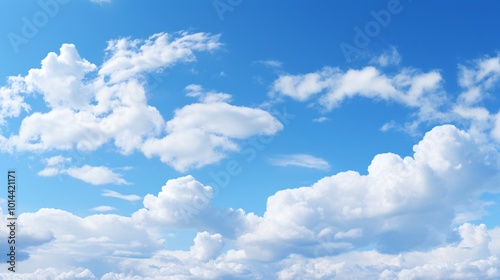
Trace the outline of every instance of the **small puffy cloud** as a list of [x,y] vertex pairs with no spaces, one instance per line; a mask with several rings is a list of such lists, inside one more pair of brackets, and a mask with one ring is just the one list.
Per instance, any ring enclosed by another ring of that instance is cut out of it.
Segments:
[[22,77],[19,76],[15,77],[12,76],[7,78],[7,85],[0,87],[0,125],[5,124],[5,118],[18,117],[23,111],[27,112],[30,110],[30,106],[24,101],[24,97],[21,93],[26,91],[25,87],[26,87]]
[[102,194],[102,196],[116,198],[129,201],[137,201],[141,199],[141,197],[137,195],[124,195],[115,191],[108,190],[104,190]]
[[296,166],[317,169],[326,170],[330,168],[329,163],[323,159],[315,157],[311,155],[305,154],[291,154],[289,155],[278,155],[270,158],[269,161],[272,165],[279,166]]
[[288,96],[297,101],[305,101],[314,95],[318,94],[331,85],[331,77],[338,75],[339,71],[336,69],[326,67],[319,71],[302,75],[281,75],[278,79],[274,81],[273,86],[272,93]]
[[[110,141],[125,156],[139,149],[148,157],[156,156],[180,172],[218,162],[230,152],[239,151],[237,140],[259,135],[273,135],[284,126],[271,115],[262,109],[231,105],[227,103],[231,98],[229,94],[205,90],[199,85],[187,85],[187,95],[198,98],[202,102],[185,106],[175,112],[174,118],[166,123],[157,108],[148,105],[144,77],[149,72],[162,70],[181,62],[196,61],[196,52],[209,52],[220,48],[219,36],[206,33],[191,33],[181,32],[176,34],[158,33],[145,40],[126,38],[110,41],[106,50],[107,57],[100,68],[81,57],[73,44],[63,44],[59,54],[51,52],[42,61],[40,68],[31,69],[25,77],[12,78],[17,91],[42,95],[49,110],[45,112],[34,112],[23,119],[18,132],[8,138],[0,137],[2,150],[9,152],[20,151],[34,151],[39,152],[76,149],[86,151],[95,151]],[[120,176],[102,167],[79,167],[65,170],[65,174],[96,184],[112,183],[119,184],[127,183]],[[54,176],[58,173],[54,166],[49,166],[40,172],[40,176]],[[79,173],[90,172],[97,174],[97,179],[89,179]]]
[[66,163],[71,161],[71,158],[66,158],[62,156],[56,156],[52,157],[45,159],[47,166],[54,166]]
[[326,121],[329,120],[327,117],[323,116],[321,117],[315,118],[314,117],[313,122],[321,123]]
[[373,64],[377,64],[382,67],[383,67],[391,65],[397,65],[401,62],[401,57],[399,53],[395,47],[392,47],[390,50],[384,53],[377,57],[372,58],[369,62]]
[[267,67],[274,68],[280,68],[282,65],[282,63],[276,60],[271,60],[272,59],[268,60],[262,60],[255,62],[261,64]]
[[71,162],[72,158],[66,158],[62,156],[52,156],[54,157],[47,158],[43,160],[46,164],[46,167],[42,170],[37,173],[37,175],[45,177],[51,177],[63,173],[64,168],[66,163]]
[[52,177],[57,175],[60,174],[60,169],[52,167],[47,167],[37,173],[37,175],[44,177]]
[[71,167],[64,171],[64,173],[72,177],[94,185],[113,184],[119,185],[124,184],[130,184],[122,178],[120,174],[115,173],[107,167],[103,166],[99,166],[95,167],[93,166],[85,165],[81,167]]
[[95,207],[91,209],[91,211],[102,212],[109,212],[115,210],[116,210],[116,208],[109,206],[97,206],[99,207]]
[[192,97],[196,97],[198,98],[200,102],[204,103],[223,102],[227,102],[231,101],[232,96],[228,94],[219,92],[209,91],[205,91],[202,86],[194,84],[193,84],[186,86],[185,90],[187,91],[186,95]]
[[240,149],[233,139],[242,139],[257,135],[272,135],[281,130],[284,126],[269,113],[261,109],[230,105],[224,102],[216,102],[212,103],[197,103],[185,106],[175,111],[175,117],[166,123],[167,135],[162,138],[152,138],[147,140],[143,146],[142,151],[148,157],[159,156],[160,160],[172,166],[177,170],[183,172],[190,168],[198,168],[208,164],[214,163],[225,157],[228,152],[236,151]]
[[497,268],[500,263],[499,259],[495,256],[498,252],[487,249],[491,245],[492,231],[488,232],[484,225],[463,224],[456,229],[457,233],[460,237],[460,241],[454,244],[447,245],[427,251],[416,251],[399,254],[383,254],[373,251],[354,251],[334,256],[310,258],[294,255],[281,261],[282,268],[277,274],[279,279],[394,279],[495,279],[500,276],[500,272]]
[[492,136],[498,141],[500,141],[500,111],[499,113],[495,115],[495,118],[494,127],[492,131]]
[[207,261],[215,258],[220,254],[224,244],[223,240],[222,235],[218,234],[214,234],[212,235],[205,231],[203,232],[198,232],[194,240],[194,245],[191,247],[190,252],[193,257],[201,261]]
[[84,78],[86,74],[95,70],[97,66],[80,57],[74,45],[70,44],[63,44],[60,49],[60,56],[51,51],[41,63],[41,68],[29,70],[28,74],[24,79],[27,86],[28,92],[36,92],[43,93],[44,100],[50,108],[59,108],[84,109],[89,106],[91,98],[91,91],[84,82]]

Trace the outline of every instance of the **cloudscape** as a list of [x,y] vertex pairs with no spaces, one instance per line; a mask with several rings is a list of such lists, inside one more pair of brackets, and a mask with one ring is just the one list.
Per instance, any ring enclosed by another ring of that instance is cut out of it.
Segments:
[[0,192],[0,227],[1,279],[467,279],[500,279],[500,273],[500,80],[500,39],[495,35],[500,5],[493,1],[440,2],[403,0],[290,2],[233,0],[195,1],[42,0],[29,2],[2,2],[0,98],[0,177],[3,183]]

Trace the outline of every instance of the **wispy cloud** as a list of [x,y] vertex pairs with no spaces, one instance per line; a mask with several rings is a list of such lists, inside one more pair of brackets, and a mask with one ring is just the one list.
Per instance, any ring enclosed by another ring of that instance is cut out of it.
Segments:
[[97,206],[99,207],[95,207],[91,209],[91,211],[102,212],[107,212],[111,211],[116,210],[116,208],[109,206]]
[[121,185],[124,184],[131,184],[123,179],[120,174],[115,173],[107,167],[103,166],[94,167],[94,166],[85,165],[81,167],[72,167],[64,171],[64,173],[72,177],[94,185],[113,184]]
[[115,191],[108,190],[104,190],[102,194],[102,196],[108,197],[112,197],[124,200],[131,201],[136,201],[141,199],[141,197],[137,195],[124,195],[119,193]]
[[321,116],[323,117],[320,117],[313,119],[313,122],[321,123],[326,121],[329,120],[327,117]]
[[315,157],[311,155],[305,154],[292,154],[288,155],[281,155],[275,156],[269,159],[269,161],[272,165],[279,166],[295,166],[325,170],[329,169],[330,167],[329,163],[323,159]]
[[260,60],[255,62],[263,65],[267,67],[274,68],[280,68],[282,65],[282,63],[278,61],[268,59],[270,60]]

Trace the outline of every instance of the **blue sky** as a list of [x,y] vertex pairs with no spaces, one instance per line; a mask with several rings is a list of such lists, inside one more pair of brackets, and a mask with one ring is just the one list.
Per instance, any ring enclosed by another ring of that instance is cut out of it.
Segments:
[[[17,171],[18,259],[16,274],[10,273],[4,263],[0,275],[6,279],[26,279],[40,274],[47,279],[146,279],[497,279],[500,275],[499,176],[500,115],[499,106],[500,57],[495,27],[500,23],[496,12],[500,5],[493,1],[465,1],[443,2],[398,0],[376,1],[271,1],[221,0],[198,2],[190,1],[42,0],[29,2],[5,2],[1,10],[0,73],[0,160],[4,169],[0,176],[6,182],[8,169]],[[2,220],[7,221],[6,188],[0,202]],[[4,226],[0,231],[6,240],[8,232]],[[0,250],[5,256],[7,243]]]

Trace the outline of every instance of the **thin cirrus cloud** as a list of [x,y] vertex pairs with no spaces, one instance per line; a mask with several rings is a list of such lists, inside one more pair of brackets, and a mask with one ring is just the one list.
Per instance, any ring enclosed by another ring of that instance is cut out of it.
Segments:
[[67,158],[60,156],[55,156],[50,158],[45,159],[46,167],[37,173],[39,176],[50,177],[60,175],[67,175],[74,178],[93,185],[115,184],[116,185],[128,185],[130,183],[123,179],[120,174],[114,172],[106,166],[96,166],[84,165],[80,167],[66,167],[71,162],[72,158]]
[[85,165],[81,167],[71,167],[63,172],[67,174],[72,177],[94,185],[113,184],[119,185],[126,184],[131,184],[123,179],[119,174],[115,173],[108,168],[103,166],[94,167],[89,165]]
[[306,154],[291,154],[287,155],[277,155],[269,158],[270,164],[277,166],[295,166],[323,170],[327,170],[330,168],[330,164],[326,160]]
[[119,193],[115,191],[109,190],[105,190],[102,192],[102,196],[109,197],[111,197],[128,201],[132,201],[131,202],[140,200],[141,198],[140,196],[131,194],[132,195],[126,195]]
[[93,208],[92,207],[91,211],[100,212],[109,212],[115,210],[116,210],[116,208],[109,206],[98,206]]

